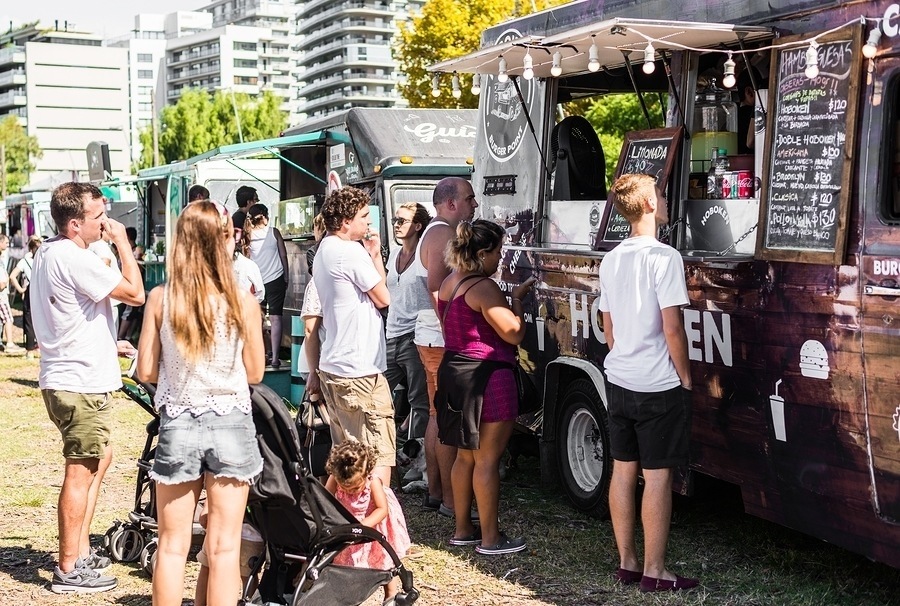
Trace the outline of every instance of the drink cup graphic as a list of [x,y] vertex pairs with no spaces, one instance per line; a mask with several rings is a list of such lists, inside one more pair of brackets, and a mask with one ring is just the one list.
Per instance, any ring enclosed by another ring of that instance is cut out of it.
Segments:
[[780,441],[786,441],[786,432],[784,410],[784,398],[778,395],[778,388],[782,381],[779,379],[775,384],[775,394],[770,396],[770,404],[775,434],[776,439]]
[[545,324],[543,317],[537,317],[535,320],[535,324],[537,331],[537,342],[539,351],[544,351],[544,344],[545,336],[544,332]]

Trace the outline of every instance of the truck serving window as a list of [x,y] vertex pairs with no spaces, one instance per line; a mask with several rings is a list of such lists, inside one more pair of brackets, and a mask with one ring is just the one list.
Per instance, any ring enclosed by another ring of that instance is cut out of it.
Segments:
[[896,75],[889,83],[889,89],[886,97],[890,101],[886,104],[885,121],[885,129],[883,140],[886,144],[882,148],[884,156],[882,159],[883,173],[886,177],[882,198],[882,215],[887,222],[894,223],[900,223],[900,75]]

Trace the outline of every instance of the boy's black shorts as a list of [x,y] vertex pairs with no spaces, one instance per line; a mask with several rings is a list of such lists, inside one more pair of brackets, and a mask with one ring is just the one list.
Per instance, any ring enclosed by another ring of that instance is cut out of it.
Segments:
[[639,461],[643,469],[661,469],[687,465],[689,457],[689,443],[691,423],[691,392],[680,386],[664,391],[653,393],[635,392],[607,382],[607,388],[611,454],[614,459],[624,461]]

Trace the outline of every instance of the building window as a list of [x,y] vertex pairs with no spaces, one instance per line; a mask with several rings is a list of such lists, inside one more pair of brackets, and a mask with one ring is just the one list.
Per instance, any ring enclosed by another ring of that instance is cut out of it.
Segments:
[[141,79],[153,79],[154,77],[153,70],[138,70],[138,78]]
[[153,54],[139,53],[137,55],[137,62],[142,63],[153,63]]
[[234,59],[234,68],[249,68],[253,69],[257,68],[257,61],[249,59]]

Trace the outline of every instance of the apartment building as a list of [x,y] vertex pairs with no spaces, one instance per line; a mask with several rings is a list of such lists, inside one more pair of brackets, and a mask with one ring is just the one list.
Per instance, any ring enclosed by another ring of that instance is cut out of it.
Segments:
[[43,152],[30,179],[31,186],[43,184],[50,188],[59,182],[76,178],[87,179],[86,146],[94,140],[108,143],[114,175],[128,172],[130,165],[129,141],[128,58],[125,49],[104,47],[100,38],[89,33],[74,31],[74,25],[58,22],[49,28],[33,24],[0,35],[0,117],[11,114],[18,116],[29,134],[36,137]]
[[301,118],[321,116],[350,107],[404,107],[407,103],[399,94],[397,85],[402,75],[397,68],[390,49],[400,23],[421,10],[424,0],[306,0],[297,3],[297,26],[298,76],[299,84],[297,112]]

